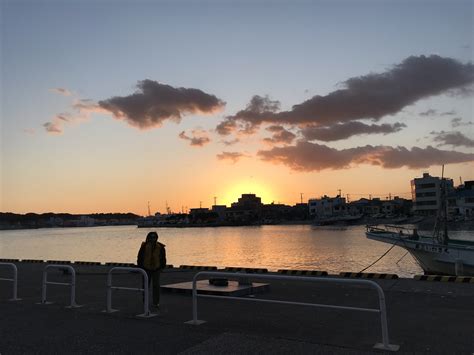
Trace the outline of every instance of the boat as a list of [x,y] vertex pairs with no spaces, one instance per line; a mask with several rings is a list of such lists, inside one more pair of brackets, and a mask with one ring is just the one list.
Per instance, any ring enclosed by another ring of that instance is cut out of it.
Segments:
[[440,203],[435,224],[434,230],[432,235],[419,235],[416,228],[411,229],[404,227],[390,225],[386,225],[381,227],[377,225],[367,225],[366,236],[369,239],[396,245],[405,249],[413,256],[423,270],[425,274],[445,275],[468,276],[474,276],[474,241],[460,240],[453,239],[448,236],[447,221],[446,194],[446,189],[445,184],[441,183],[440,190]]
[[387,225],[380,227],[377,225],[368,225],[366,234],[367,238],[378,241],[397,245],[407,250],[415,259],[426,274],[445,275],[474,276],[474,242],[462,240],[456,240],[448,238],[446,241],[438,240],[432,236],[428,236],[418,235],[417,229],[411,229],[399,226]]

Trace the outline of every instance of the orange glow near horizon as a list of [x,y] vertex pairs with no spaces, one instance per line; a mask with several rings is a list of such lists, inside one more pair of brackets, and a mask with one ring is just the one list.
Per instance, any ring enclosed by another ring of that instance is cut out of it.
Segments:
[[223,201],[216,201],[220,204],[224,204],[230,206],[233,202],[237,202],[238,198],[240,198],[242,194],[254,194],[262,199],[262,203],[270,203],[274,201],[274,195],[269,186],[267,186],[259,182],[253,180],[249,182],[244,182],[238,183],[230,188],[224,195]]

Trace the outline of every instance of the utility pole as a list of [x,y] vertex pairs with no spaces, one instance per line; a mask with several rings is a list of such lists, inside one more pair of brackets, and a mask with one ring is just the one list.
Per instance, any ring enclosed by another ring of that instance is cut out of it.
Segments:
[[391,200],[391,193],[389,193],[389,200]]
[[148,200],[148,216],[151,216],[150,206],[150,202]]
[[217,200],[217,198],[215,195],[214,197],[214,205],[217,205],[217,201],[216,203]]
[[300,193],[300,199],[302,205],[303,203],[303,193]]
[[346,194],[346,199],[348,204],[350,201],[350,195],[348,194]]
[[341,194],[341,189],[338,189],[339,195],[339,197],[343,196]]
[[202,206],[202,201],[199,201],[199,206],[201,207],[199,207],[201,210]]

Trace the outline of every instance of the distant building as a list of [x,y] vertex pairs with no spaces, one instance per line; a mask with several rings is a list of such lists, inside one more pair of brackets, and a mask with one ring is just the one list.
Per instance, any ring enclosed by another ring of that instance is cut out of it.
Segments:
[[223,222],[225,220],[227,207],[226,205],[213,205],[211,209],[217,216],[217,218],[219,222]]
[[201,223],[199,224],[213,223],[217,221],[218,219],[218,214],[213,211],[207,208],[191,208],[189,214],[189,222],[192,223]]
[[310,216],[315,217],[329,217],[347,214],[346,202],[345,198],[338,195],[335,197],[328,197],[326,195],[318,199],[309,199],[308,203],[309,207],[309,212]]
[[231,204],[231,207],[226,210],[226,220],[231,222],[240,223],[250,223],[260,221],[262,214],[262,209],[263,205],[260,197],[258,197],[254,194],[242,194],[238,201]]
[[411,189],[413,204],[413,213],[420,215],[436,215],[440,205],[441,190],[441,186],[443,179],[446,183],[446,191],[449,195],[453,190],[453,183],[452,179],[434,177],[425,172],[422,177],[411,180]]
[[448,197],[448,214],[454,217],[460,217],[464,219],[474,219],[474,181],[466,181],[465,183],[454,190]]

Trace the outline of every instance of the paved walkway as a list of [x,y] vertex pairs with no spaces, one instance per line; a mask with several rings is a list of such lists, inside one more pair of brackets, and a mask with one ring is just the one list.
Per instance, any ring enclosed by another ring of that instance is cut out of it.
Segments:
[[[41,273],[45,264],[19,264],[19,296],[24,300],[17,302],[7,302],[10,295],[9,283],[0,281],[0,354],[37,353],[53,354],[58,353],[162,353],[166,354],[253,353],[301,354],[312,353],[347,353],[351,354],[377,352],[372,346],[381,340],[380,319],[378,315],[369,313],[229,300],[199,299],[199,318],[208,321],[199,327],[183,323],[192,318],[191,299],[189,295],[174,293],[162,293],[162,305],[158,316],[150,319],[139,319],[134,316],[143,312],[140,293],[116,291],[113,296],[113,306],[121,311],[113,314],[101,313],[105,308],[107,266],[74,266],[77,271],[77,302],[85,306],[77,309],[66,309],[69,299],[67,288],[59,286],[49,286],[47,298],[56,302],[51,305],[37,305],[41,294]],[[399,353],[424,352],[446,354],[450,353],[474,354],[474,284],[439,283],[401,279],[377,281],[385,291],[388,311],[390,342],[401,346]],[[272,281],[269,291],[254,297],[376,308],[378,303],[375,291],[360,286],[313,284],[296,281]],[[174,269],[162,273],[162,285],[192,280],[194,272]],[[141,285],[137,274],[121,274],[114,276],[114,283],[132,287]],[[51,280],[66,282],[69,277],[59,272],[51,272]],[[1,268],[0,277],[8,277],[8,272]]]

